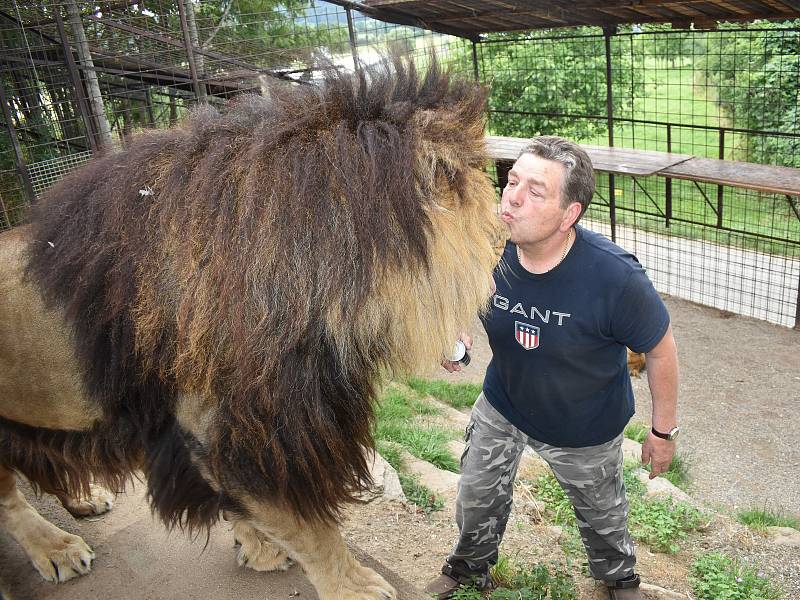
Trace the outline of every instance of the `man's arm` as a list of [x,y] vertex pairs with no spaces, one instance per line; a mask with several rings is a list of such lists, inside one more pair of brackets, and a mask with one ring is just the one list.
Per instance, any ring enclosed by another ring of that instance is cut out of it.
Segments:
[[[646,353],[646,367],[652,399],[652,425],[659,432],[668,432],[677,425],[678,362],[676,345],[670,325],[662,339],[650,352]],[[651,479],[668,470],[675,451],[676,442],[662,439],[649,432],[642,447],[642,465],[652,463],[650,477]]]

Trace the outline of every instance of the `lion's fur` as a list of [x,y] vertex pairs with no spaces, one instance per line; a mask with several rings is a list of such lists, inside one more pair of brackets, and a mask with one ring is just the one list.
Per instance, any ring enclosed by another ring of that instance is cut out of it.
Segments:
[[[55,487],[47,474],[26,471],[24,456],[43,444],[66,456],[77,449],[90,451],[93,462],[84,467],[118,486],[137,465],[145,470],[156,509],[171,523],[205,524],[221,508],[236,508],[238,496],[282,502],[302,518],[330,520],[369,480],[364,447],[371,447],[372,406],[381,374],[434,365],[488,299],[496,233],[492,210],[494,194],[482,170],[486,160],[483,138],[485,90],[472,84],[453,82],[434,65],[423,78],[410,65],[396,61],[373,68],[365,75],[331,74],[321,88],[297,87],[273,93],[269,101],[252,95],[234,100],[223,114],[201,107],[179,128],[141,133],[125,150],[102,156],[60,181],[32,210],[27,275],[52,310],[59,310],[69,325],[85,393],[104,415],[88,432],[43,432],[0,425],[0,461],[26,474],[46,490]],[[176,480],[169,480],[172,456],[183,466],[177,471],[203,488],[176,498]],[[87,474],[75,472],[54,482],[66,488],[86,486]]]

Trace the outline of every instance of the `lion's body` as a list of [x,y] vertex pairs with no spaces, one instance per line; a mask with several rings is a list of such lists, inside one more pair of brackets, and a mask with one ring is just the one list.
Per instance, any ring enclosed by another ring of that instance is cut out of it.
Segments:
[[24,253],[30,233],[30,227],[21,227],[0,235],[0,372],[0,417],[34,427],[67,430],[88,429],[101,415],[84,394],[74,350],[66,323],[57,311],[47,310],[40,296],[32,285],[24,280]]
[[[483,92],[475,87],[455,87],[436,71],[421,83],[414,72],[398,66],[372,72],[369,84],[349,76],[333,76],[321,91],[301,87],[267,101],[256,97],[241,100],[223,115],[201,109],[182,127],[142,134],[125,150],[98,158],[54,187],[32,212],[31,225],[0,236],[0,467],[23,474],[42,491],[86,495],[93,478],[119,490],[135,469],[144,470],[153,506],[168,525],[209,526],[224,509],[235,520],[272,539],[301,562],[323,597],[374,598],[391,589],[352,560],[337,535],[335,521],[341,507],[369,483],[368,464],[375,385],[387,370],[406,371],[435,364],[488,298],[494,251],[493,192],[483,172]],[[340,549],[332,564],[317,565],[320,547]]]

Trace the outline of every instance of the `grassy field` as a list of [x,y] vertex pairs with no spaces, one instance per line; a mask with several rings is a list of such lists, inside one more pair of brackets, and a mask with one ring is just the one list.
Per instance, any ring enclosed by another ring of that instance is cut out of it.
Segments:
[[[672,180],[673,198],[672,217],[693,222],[680,223],[670,229],[669,234],[692,239],[702,239],[780,255],[794,255],[800,251],[800,222],[786,197],[729,187],[723,188],[722,227],[747,233],[728,233],[717,229],[717,185],[699,184],[703,194],[693,182]],[[716,88],[709,82],[692,80],[694,70],[678,66],[674,69],[645,68],[642,80],[641,96],[634,100],[632,118],[684,123],[688,127],[673,127],[671,151],[675,153],[714,158],[718,157],[719,134],[717,130],[691,129],[688,125],[730,126],[716,101]],[[659,214],[666,214],[666,179],[659,177],[639,178],[635,183],[632,177],[616,176],[614,194],[618,208],[617,219],[618,223],[654,232],[665,233],[664,220],[638,215],[637,210]],[[667,152],[667,128],[662,125],[619,123],[615,128],[615,146]],[[732,142],[729,134],[726,143],[725,159],[742,161],[743,151],[734,144],[747,142],[742,136]],[[610,199],[608,178],[603,175],[598,178],[598,194],[606,200]],[[608,221],[608,209],[597,203],[592,213],[593,218]],[[608,138],[604,135],[579,141],[586,144],[607,145]],[[756,236],[769,236],[791,240],[796,243],[763,240]]]

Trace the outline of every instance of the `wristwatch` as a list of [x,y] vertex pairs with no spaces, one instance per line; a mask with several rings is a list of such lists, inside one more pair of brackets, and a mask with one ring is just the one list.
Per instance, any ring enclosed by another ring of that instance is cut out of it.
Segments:
[[661,432],[657,430],[653,427],[651,428],[652,434],[660,438],[671,441],[675,440],[677,438],[680,431],[679,427],[675,426],[669,432],[665,433]]

